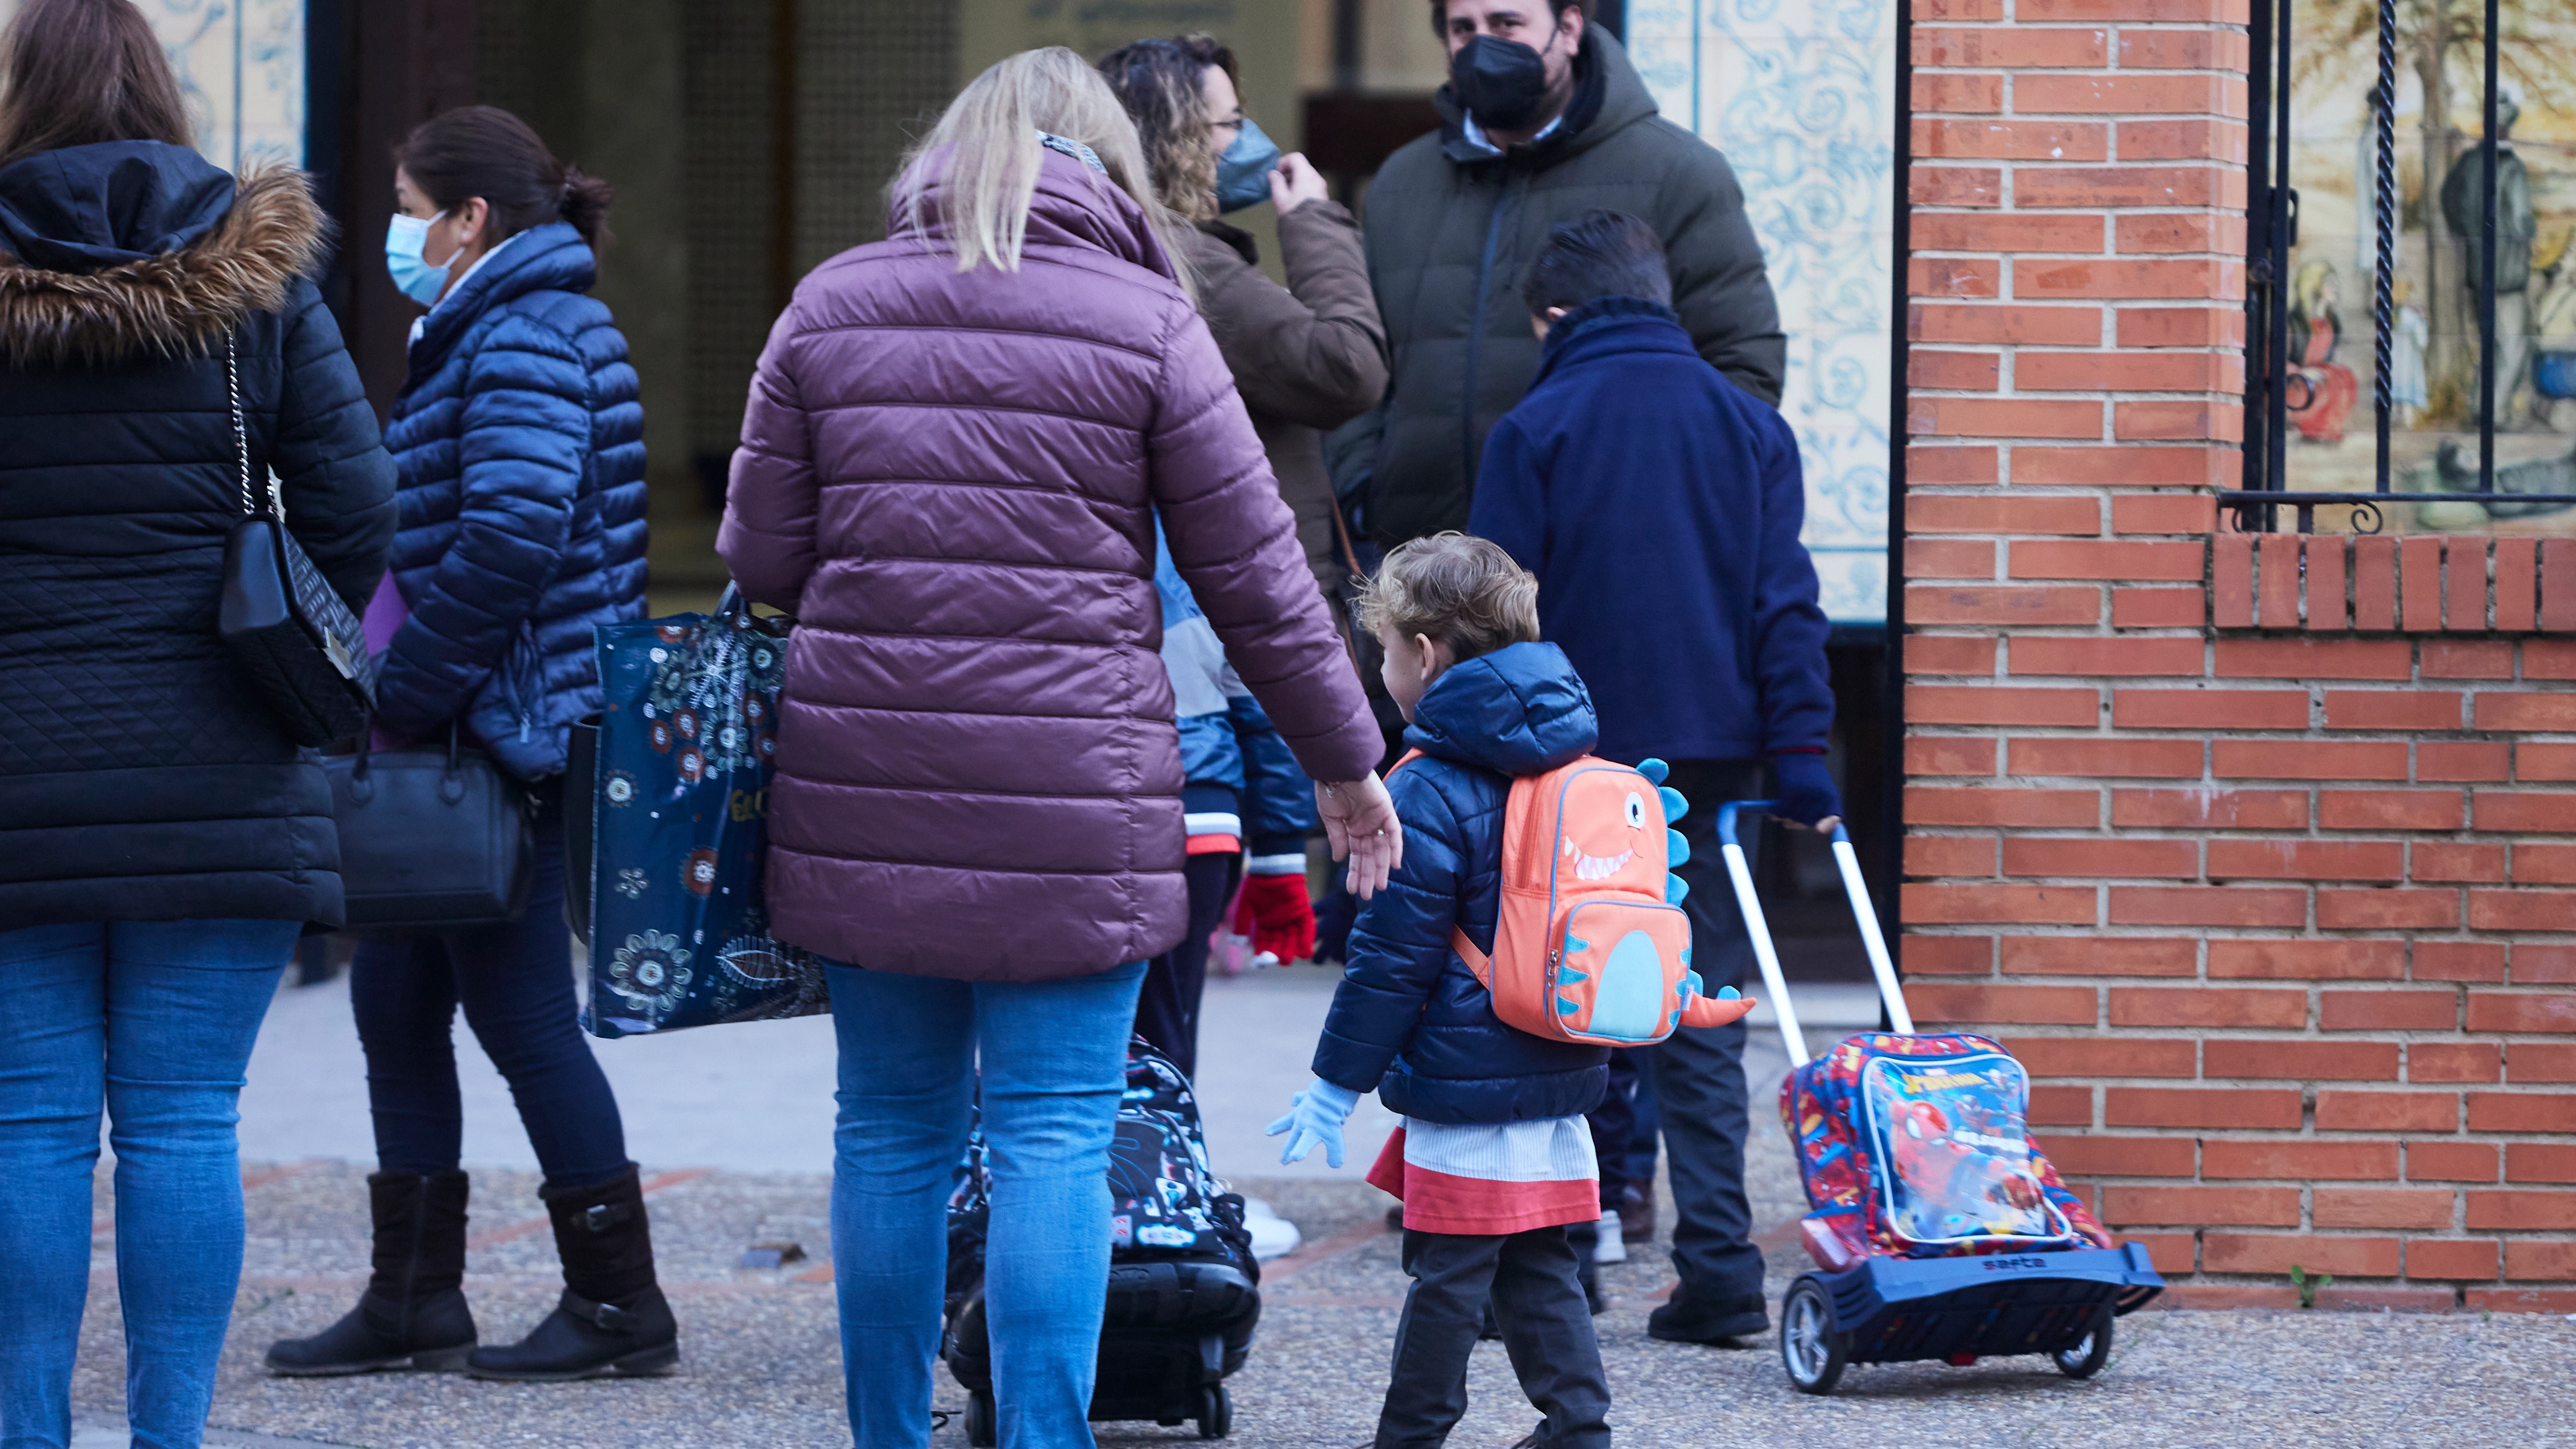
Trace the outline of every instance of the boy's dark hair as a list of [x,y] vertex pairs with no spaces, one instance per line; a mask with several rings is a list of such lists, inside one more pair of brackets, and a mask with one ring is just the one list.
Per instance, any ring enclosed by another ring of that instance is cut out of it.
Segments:
[[1370,634],[1387,628],[1403,638],[1421,634],[1448,645],[1460,663],[1516,643],[1539,642],[1541,633],[1536,606],[1538,581],[1497,544],[1453,530],[1410,541],[1390,552],[1379,570],[1364,582],[1355,606],[1359,625]]
[[1617,210],[1595,209],[1557,225],[1530,268],[1521,293],[1532,316],[1543,316],[1552,307],[1572,309],[1606,295],[1635,297],[1670,306],[1672,290],[1665,252],[1658,236],[1646,222]]

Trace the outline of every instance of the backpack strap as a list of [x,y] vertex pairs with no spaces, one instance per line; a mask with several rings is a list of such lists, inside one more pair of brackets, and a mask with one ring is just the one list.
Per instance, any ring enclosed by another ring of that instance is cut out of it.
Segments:
[[[1476,947],[1462,928],[1453,928],[1451,947],[1469,968],[1476,980],[1490,992],[1492,988],[1492,970],[1489,955]],[[1397,771],[1416,760],[1424,757],[1424,752],[1418,749],[1410,749],[1386,772],[1389,779]]]
[[1451,944],[1452,948],[1466,964],[1477,981],[1490,992],[1493,988],[1490,956],[1475,946],[1462,927],[1454,930]]

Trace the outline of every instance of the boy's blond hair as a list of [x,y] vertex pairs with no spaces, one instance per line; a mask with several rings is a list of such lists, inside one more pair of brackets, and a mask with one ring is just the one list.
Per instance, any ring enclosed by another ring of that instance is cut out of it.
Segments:
[[1389,630],[1402,637],[1424,635],[1448,645],[1460,662],[1518,643],[1539,642],[1541,634],[1537,612],[1538,581],[1496,543],[1451,530],[1408,542],[1391,551],[1378,571],[1366,581],[1355,604],[1359,625],[1372,634]]

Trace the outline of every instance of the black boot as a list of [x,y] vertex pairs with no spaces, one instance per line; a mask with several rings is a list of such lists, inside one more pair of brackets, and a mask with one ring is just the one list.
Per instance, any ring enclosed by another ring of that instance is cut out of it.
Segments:
[[594,1184],[542,1188],[568,1285],[555,1310],[517,1345],[475,1349],[466,1372],[477,1378],[522,1381],[564,1381],[603,1376],[659,1375],[674,1372],[678,1359],[675,1319],[655,1279],[649,1226],[636,1168],[631,1164],[616,1176]]
[[379,1172],[369,1176],[374,1237],[371,1279],[357,1306],[321,1335],[273,1343],[265,1358],[270,1371],[287,1376],[328,1376],[387,1369],[450,1371],[462,1368],[477,1342],[477,1330],[460,1286],[465,1256],[469,1178],[462,1170],[426,1174]]
[[1744,1348],[1744,1340],[1764,1333],[1769,1327],[1766,1299],[1759,1295],[1721,1299],[1697,1297],[1686,1284],[1676,1287],[1669,1301],[1649,1314],[1648,1336],[1662,1341],[1700,1343],[1722,1348]]

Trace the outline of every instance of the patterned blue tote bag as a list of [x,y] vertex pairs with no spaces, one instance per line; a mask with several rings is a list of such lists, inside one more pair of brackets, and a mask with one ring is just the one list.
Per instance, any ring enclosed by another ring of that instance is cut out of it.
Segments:
[[767,801],[773,770],[777,700],[785,663],[787,621],[755,617],[737,589],[729,587],[714,612],[602,625],[595,634],[604,705],[591,750],[575,750],[575,789],[589,761],[588,861],[573,852],[575,894],[585,902],[591,965],[586,1024],[598,1036],[612,1038],[728,1022],[776,1019],[824,1012],[828,1003],[821,960],[770,936],[764,900]]

